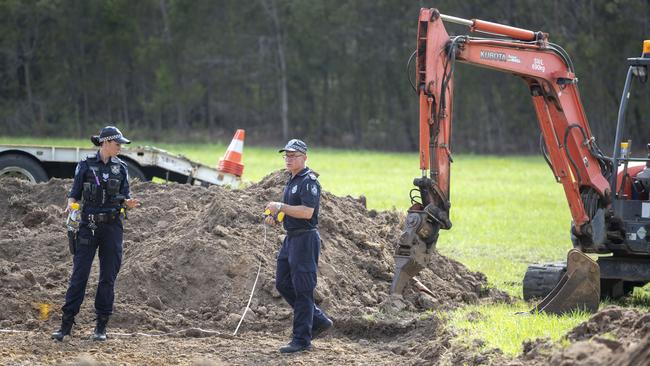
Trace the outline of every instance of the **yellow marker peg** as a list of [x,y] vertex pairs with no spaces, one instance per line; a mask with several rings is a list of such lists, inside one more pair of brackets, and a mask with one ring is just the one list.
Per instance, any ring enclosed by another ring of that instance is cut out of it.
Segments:
[[51,308],[51,305],[46,303],[38,303],[37,306],[38,306],[39,314],[39,320],[44,321],[48,319]]

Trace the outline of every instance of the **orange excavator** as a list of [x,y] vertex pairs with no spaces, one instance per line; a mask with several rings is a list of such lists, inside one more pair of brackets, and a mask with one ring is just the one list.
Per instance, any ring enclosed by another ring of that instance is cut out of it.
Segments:
[[[415,81],[412,85],[419,96],[419,154],[422,176],[414,179],[411,200],[403,231],[394,253],[395,267],[391,293],[401,294],[411,279],[429,264],[441,229],[450,229],[450,165],[452,161],[451,142],[455,63],[459,62],[509,73],[521,78],[528,86],[541,132],[541,150],[558,183],[562,184],[573,220],[571,226],[571,237],[574,248],[569,251],[566,263],[529,266],[523,284],[524,299],[543,298],[532,310],[558,314],[578,309],[596,312],[601,297],[617,298],[650,281],[650,143],[648,158],[631,158],[628,142],[623,142],[624,120],[630,89],[634,80],[647,81],[650,61],[650,40],[644,41],[642,57],[627,58],[628,70],[619,110],[613,156],[608,158],[599,148],[589,126],[577,88],[578,81],[569,54],[558,45],[550,42],[548,34],[475,19],[469,20],[441,14],[438,9],[423,9],[419,13],[416,49],[411,58],[415,57]],[[490,37],[476,37],[467,35],[449,36],[443,22],[449,22],[468,26],[471,32],[482,33]],[[597,254],[597,261],[585,253]]]

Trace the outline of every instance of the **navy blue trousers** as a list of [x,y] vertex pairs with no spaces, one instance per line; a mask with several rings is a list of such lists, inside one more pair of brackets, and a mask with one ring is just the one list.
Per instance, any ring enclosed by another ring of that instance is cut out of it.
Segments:
[[276,281],[276,289],[293,309],[293,328],[292,343],[300,345],[310,345],[312,336],[312,327],[326,323],[329,318],[315,305],[313,293],[317,283],[317,268],[320,249],[320,237],[317,231],[313,231],[292,235],[287,235],[277,258]]
[[79,239],[73,261],[73,270],[65,299],[65,303],[62,309],[65,314],[77,315],[83,301],[88,280],[95,254],[98,250],[100,267],[98,284],[95,299],[95,311],[97,315],[111,315],[113,311],[114,295],[114,284],[122,262],[123,225],[119,219],[115,222],[98,224],[94,237],[85,224],[81,224],[78,235]]

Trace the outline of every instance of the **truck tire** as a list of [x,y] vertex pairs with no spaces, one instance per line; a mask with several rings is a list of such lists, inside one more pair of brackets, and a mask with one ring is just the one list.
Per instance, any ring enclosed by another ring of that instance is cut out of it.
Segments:
[[524,300],[528,301],[534,299],[542,299],[550,293],[560,280],[562,276],[566,273],[566,263],[562,262],[555,263],[551,263],[530,265],[525,274],[523,282],[523,294]]
[[0,156],[0,178],[7,178],[11,177],[20,179],[27,180],[33,183],[44,182],[48,180],[49,178],[45,170],[38,161],[25,155],[15,154],[8,154]]
[[140,181],[148,181],[147,177],[138,165],[132,162],[127,162],[128,173],[129,177],[129,181],[134,181],[132,180],[137,179]]

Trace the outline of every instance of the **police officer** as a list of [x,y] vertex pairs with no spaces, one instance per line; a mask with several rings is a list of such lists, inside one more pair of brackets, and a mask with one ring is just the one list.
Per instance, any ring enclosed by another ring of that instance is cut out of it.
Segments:
[[130,198],[127,165],[117,157],[121,149],[121,145],[130,143],[115,126],[108,126],[103,128],[98,136],[92,136],[91,140],[95,146],[100,146],[96,155],[88,157],[80,161],[76,168],[73,184],[68,196],[68,205],[65,212],[69,211],[72,203],[81,201],[83,206],[77,239],[72,248],[74,253],[72,274],[62,310],[63,311],[61,328],[52,334],[52,338],[61,341],[65,336],[70,334],[76,316],[84,299],[85,291],[95,253],[99,252],[100,271],[95,300],[96,326],[92,339],[99,341],[106,341],[106,325],[113,310],[114,294],[114,285],[122,260],[123,228],[121,218],[121,208],[133,208],[139,205],[139,200]]
[[[291,175],[284,190],[283,202],[269,202],[266,207],[274,215],[284,211],[285,217],[283,224],[287,234],[277,258],[276,287],[278,291],[293,309],[293,333],[291,342],[279,350],[283,353],[293,353],[311,349],[311,340],[322,334],[326,330],[332,327],[333,323],[315,304],[313,294],[317,281],[317,268],[321,241],[317,227],[321,188],[316,176],[306,165],[307,155],[307,146],[302,140],[292,139],[279,152],[284,153],[285,165]],[[273,217],[266,217],[267,224],[275,224]]]

